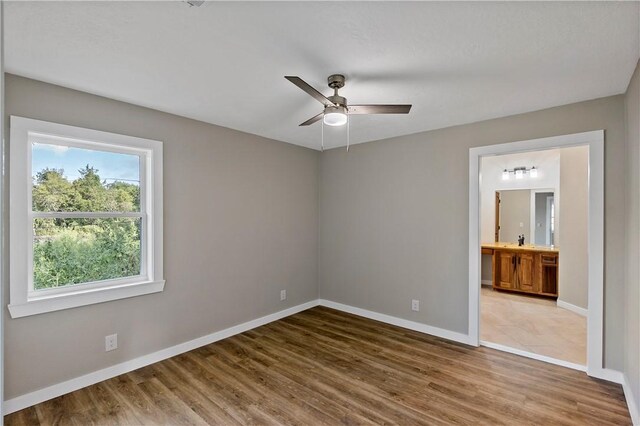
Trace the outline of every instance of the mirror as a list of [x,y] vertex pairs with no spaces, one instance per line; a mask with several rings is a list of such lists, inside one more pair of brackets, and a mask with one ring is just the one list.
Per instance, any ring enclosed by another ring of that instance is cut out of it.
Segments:
[[506,190],[496,191],[496,242],[517,242],[519,235],[524,235],[526,244],[550,246],[554,245],[555,223],[555,198],[553,190],[530,190]]

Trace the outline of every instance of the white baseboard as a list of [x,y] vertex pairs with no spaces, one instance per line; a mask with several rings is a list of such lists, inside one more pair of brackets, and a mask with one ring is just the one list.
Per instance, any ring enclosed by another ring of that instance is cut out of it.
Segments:
[[577,364],[562,360],[530,352],[491,342],[484,341],[480,341],[480,345],[483,346],[494,349],[545,362],[580,371],[587,373],[591,377],[600,379],[623,385],[624,383],[624,375],[619,371],[606,368],[601,368],[597,370],[590,370],[584,365]]
[[[331,301],[324,299],[319,299],[318,305],[327,307],[374,320],[424,333],[469,345],[469,336],[464,334],[451,331],[408,320]],[[622,385],[634,426],[640,426],[640,416],[631,389],[625,376],[620,371],[604,368],[594,371],[590,371],[588,375],[601,379],[620,384]],[[583,372],[587,372],[587,366],[565,361],[489,342],[481,341],[480,345],[507,352]]]
[[9,414],[62,395],[146,366],[223,339],[233,336],[308,309],[318,305],[318,300],[314,300],[287,309],[204,336],[146,355],[100,370],[26,394],[5,401],[3,407],[4,414]]
[[624,392],[625,397],[632,421],[632,424],[638,426],[640,425],[640,412],[639,408],[636,403],[635,395],[634,395],[626,375],[623,375],[623,382],[622,384]]
[[624,381],[624,377],[622,372],[616,370],[605,368],[601,368],[597,369],[588,369],[587,374],[592,377],[612,382],[617,383],[622,385]]
[[356,315],[404,328],[443,338],[465,344],[469,344],[469,339],[468,335],[412,321],[351,306],[323,299],[319,299],[319,305],[331,308]]
[[580,307],[558,299],[556,303],[557,303],[557,307],[563,308],[578,314],[582,316],[587,317],[588,313],[588,310],[584,308]]
[[490,286],[494,285],[493,284],[493,281],[491,280],[481,280],[481,285]]
[[562,360],[522,350],[499,344],[485,341],[480,341],[480,345],[493,349],[494,349],[537,360],[556,365],[584,372],[588,371],[586,365],[577,364]]
[[326,300],[314,300],[253,320],[198,338],[106,368],[4,401],[3,408],[4,414],[9,414],[65,394],[169,358],[272,322],[319,305],[325,306],[364,317],[409,329],[467,344],[468,340],[467,335],[446,330],[411,321]]
[[[464,334],[347,305],[323,299],[311,301],[189,341],[94,372],[32,392],[4,401],[2,412],[6,415],[65,394],[169,358],[272,322],[311,308],[320,305],[374,320],[428,334],[469,345],[469,336]],[[595,377],[622,384],[634,425],[640,425],[640,420],[637,407],[627,380],[620,372],[608,369],[601,369],[595,374],[589,374]],[[585,371],[586,367],[486,342],[481,342],[482,345],[574,369]]]

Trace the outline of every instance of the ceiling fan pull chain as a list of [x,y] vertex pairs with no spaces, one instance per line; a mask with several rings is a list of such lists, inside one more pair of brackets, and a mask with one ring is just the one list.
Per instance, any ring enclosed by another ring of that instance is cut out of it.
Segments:
[[349,151],[350,143],[350,118],[347,114],[347,152]]

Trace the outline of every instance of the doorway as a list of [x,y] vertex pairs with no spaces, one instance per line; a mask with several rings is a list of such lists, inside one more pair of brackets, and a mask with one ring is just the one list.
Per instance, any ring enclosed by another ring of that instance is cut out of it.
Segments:
[[[606,378],[607,374],[603,366],[603,298],[604,288],[603,284],[604,242],[604,131],[594,131],[582,133],[508,143],[474,148],[470,149],[469,178],[469,306],[469,343],[478,347],[481,343],[480,336],[480,289],[481,277],[480,192],[481,172],[480,167],[482,158],[505,154],[527,152],[584,145],[588,147],[589,162],[588,169],[588,233],[587,237],[588,259],[588,285],[589,307],[587,318],[587,354],[586,371],[590,376]],[[511,352],[574,368],[575,366],[552,358],[535,356],[527,352],[515,350]],[[553,214],[558,215],[554,204]]]
[[[588,307],[586,270],[588,266],[586,238],[588,159],[588,146],[563,148],[481,157],[481,203],[482,283],[480,301],[480,340],[482,345],[494,347],[498,345],[566,362],[581,370],[586,369],[586,314]],[[555,206],[561,192],[563,205],[556,232]],[[494,214],[497,219],[498,243],[494,239]],[[513,169],[522,171],[519,178],[514,177]],[[568,305],[576,306],[574,310],[567,309]]]

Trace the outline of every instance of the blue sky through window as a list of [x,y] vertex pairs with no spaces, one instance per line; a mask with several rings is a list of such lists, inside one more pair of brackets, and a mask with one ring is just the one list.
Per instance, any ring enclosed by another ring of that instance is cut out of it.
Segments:
[[79,176],[78,170],[88,165],[98,170],[98,174],[102,180],[111,183],[115,181],[121,181],[134,184],[139,182],[139,157],[135,155],[85,149],[52,144],[32,143],[32,173],[34,177],[38,172],[46,168],[53,169],[63,169],[65,177],[70,181],[76,180]]

